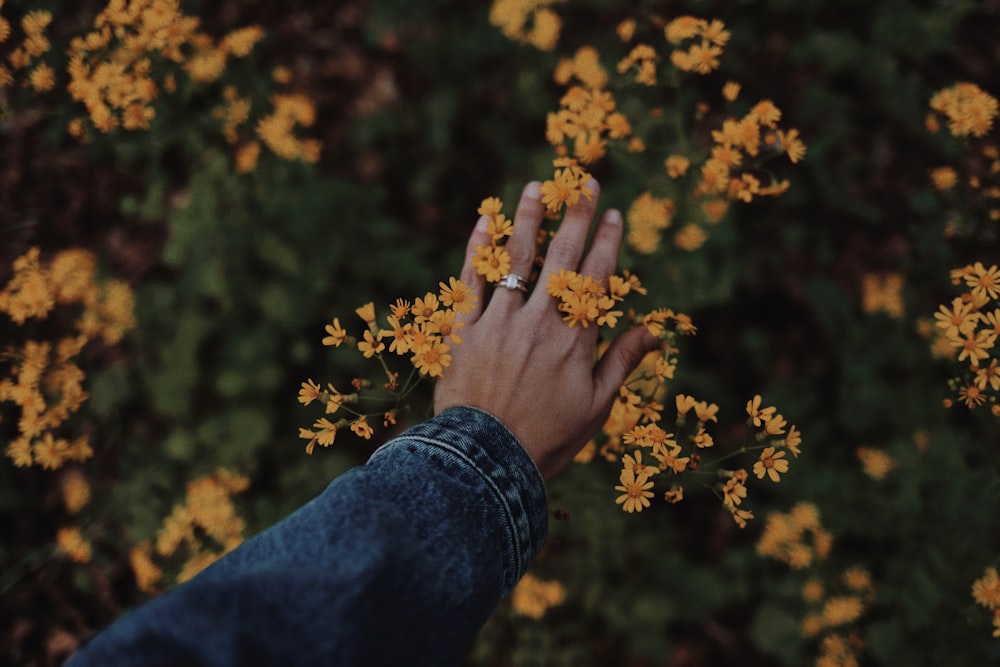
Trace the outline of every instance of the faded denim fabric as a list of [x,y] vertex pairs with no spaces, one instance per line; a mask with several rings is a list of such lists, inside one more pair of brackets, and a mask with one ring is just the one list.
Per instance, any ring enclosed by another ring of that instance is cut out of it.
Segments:
[[192,579],[128,614],[93,639],[66,664],[72,667],[135,665],[426,666],[442,667],[459,663],[496,605],[511,591],[544,542],[547,526],[547,505],[543,479],[517,439],[495,417],[475,408],[457,407],[412,428],[377,449],[368,462],[337,477],[322,494],[268,530],[251,539]]

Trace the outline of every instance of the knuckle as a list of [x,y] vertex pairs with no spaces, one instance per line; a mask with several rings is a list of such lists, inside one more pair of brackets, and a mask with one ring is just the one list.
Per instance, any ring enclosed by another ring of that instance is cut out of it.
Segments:
[[511,260],[512,266],[530,266],[534,258],[534,247],[529,247],[525,244],[517,243],[507,243],[506,249]]

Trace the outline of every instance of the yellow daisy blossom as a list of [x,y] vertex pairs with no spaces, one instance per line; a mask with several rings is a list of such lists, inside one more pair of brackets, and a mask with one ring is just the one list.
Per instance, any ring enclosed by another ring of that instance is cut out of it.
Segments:
[[614,489],[623,493],[614,502],[621,505],[623,510],[628,513],[641,512],[643,508],[650,507],[649,499],[655,494],[647,490],[653,487],[654,483],[645,475],[637,476],[632,472],[624,468],[620,475],[620,484]]

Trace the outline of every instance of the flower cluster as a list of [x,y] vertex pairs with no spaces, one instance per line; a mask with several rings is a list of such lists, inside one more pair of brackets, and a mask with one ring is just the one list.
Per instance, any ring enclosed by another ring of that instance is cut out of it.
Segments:
[[[608,75],[600,63],[598,51],[591,47],[581,47],[572,58],[562,58],[554,71],[554,79],[558,85],[569,86],[560,100],[560,110],[548,114],[546,122],[546,140],[555,147],[558,155],[564,157],[572,153],[579,162],[587,165],[595,163],[606,155],[608,141],[631,139],[632,130],[631,125],[625,116],[616,110],[617,103],[611,92],[607,90]],[[641,150],[641,144],[629,143],[631,151]]]
[[170,515],[165,518],[154,541],[146,540],[131,548],[129,558],[139,589],[148,593],[155,593],[164,576],[166,562],[181,559],[175,580],[177,584],[186,581],[242,543],[245,523],[237,514],[232,499],[233,495],[245,491],[250,485],[249,479],[225,469],[220,469],[213,474],[196,479],[187,485],[185,503],[176,505]]
[[[316,139],[300,139],[294,133],[297,126],[308,128],[314,124],[316,115],[315,107],[312,101],[302,94],[294,95],[275,95],[273,99],[274,109],[272,113],[260,119],[257,125],[256,131],[261,140],[278,156],[287,160],[300,159],[313,164],[318,161],[322,144]],[[259,152],[256,142],[252,140],[243,150]],[[241,162],[239,166],[241,171],[251,171],[252,166]]]
[[199,31],[199,20],[182,12],[178,0],[113,0],[95,17],[91,31],[83,36],[74,38],[70,44],[68,72],[70,77],[68,89],[73,99],[83,103],[93,126],[105,134],[118,127],[128,130],[147,130],[156,114],[153,104],[161,89],[171,93],[177,88],[176,75],[171,67],[161,67],[167,73],[160,78],[154,70],[154,65],[177,65],[195,83],[204,84],[216,81],[225,70],[229,57],[245,57],[263,36],[263,30],[256,26],[236,30],[217,43],[211,36]]
[[986,567],[983,576],[973,582],[972,589],[972,596],[976,603],[992,612],[993,637],[1000,638],[1000,577],[995,567]]
[[[26,13],[20,21],[24,36],[20,45],[11,50],[7,57],[8,68],[6,64],[0,64],[0,90],[15,84],[15,74],[21,71],[25,71],[24,85],[31,87],[35,92],[45,92],[55,88],[55,73],[51,66],[45,62],[35,62],[51,50],[51,44],[45,33],[53,18],[51,12],[44,10],[37,10]],[[12,33],[12,27],[5,18],[0,17],[0,43],[7,41]],[[4,3],[0,0],[0,10]]]
[[[951,271],[951,279],[954,286],[964,285],[968,290],[948,304],[942,305],[934,315],[937,331],[937,340],[946,343],[952,360],[966,364],[967,371],[961,376],[953,378],[950,382],[952,390],[957,393],[958,401],[972,410],[989,403],[993,414],[1000,416],[1000,405],[997,400],[1000,389],[1000,355],[996,345],[1000,330],[1000,270],[995,264],[988,267],[979,262]],[[950,407],[953,402],[949,397],[945,405]],[[942,345],[935,344],[935,349],[942,349]]]
[[564,0],[494,0],[490,8],[489,19],[491,24],[498,27],[510,39],[532,45],[541,50],[552,50],[558,40],[562,24],[560,17],[548,7]]
[[81,531],[78,527],[63,527],[58,530],[56,536],[56,544],[58,551],[66,556],[71,560],[78,563],[88,563],[92,558],[93,551],[91,545],[83,535]]
[[584,328],[595,322],[599,326],[615,327],[624,311],[613,309],[619,304],[633,291],[642,294],[646,293],[637,277],[625,272],[623,276],[610,276],[607,288],[592,277],[559,268],[558,272],[550,274],[546,288],[549,294],[559,299],[558,310],[563,314],[563,318],[571,328],[578,324]]
[[[390,306],[391,313],[385,317],[385,326],[379,326],[373,302],[366,304],[356,311],[367,327],[360,338],[350,336],[337,319],[325,326],[327,335],[322,341],[325,346],[339,347],[345,345],[353,346],[367,359],[376,358],[380,363],[385,380],[377,390],[375,382],[358,378],[352,382],[353,392],[342,393],[329,383],[325,389],[311,379],[301,384],[298,401],[307,406],[315,401],[325,407],[325,416],[316,420],[310,429],[300,428],[299,436],[307,441],[306,451],[311,454],[317,444],[326,447],[332,445],[339,431],[347,427],[357,436],[369,440],[375,431],[368,419],[379,416],[385,426],[395,423],[403,403],[423,377],[437,378],[451,362],[451,344],[461,344],[460,330],[465,324],[457,318],[470,312],[476,300],[469,287],[452,276],[448,281],[439,283],[439,292],[428,292],[412,301],[400,299]],[[391,370],[388,353],[409,357],[412,368],[406,380],[399,382],[399,371]],[[377,412],[365,411],[364,406],[370,402],[385,404],[387,400],[391,407]]]
[[891,473],[896,467],[896,462],[893,458],[886,450],[863,446],[856,447],[855,453],[861,464],[863,473],[872,479],[877,481],[883,479]]
[[487,245],[477,245],[475,255],[471,258],[471,262],[478,274],[484,277],[487,282],[496,283],[509,273],[511,265],[511,259],[504,246],[505,241],[513,233],[513,222],[502,213],[503,203],[499,198],[493,197],[483,200],[477,212],[486,222],[486,232],[491,237]]
[[[973,136],[978,138],[986,135],[990,130],[994,119],[998,114],[998,101],[975,84],[968,82],[961,82],[939,91],[932,96],[930,103],[931,109],[945,118],[950,132],[957,137]],[[928,118],[928,126],[932,128],[938,126],[939,122],[936,116],[932,115]]]
[[816,562],[824,560],[829,554],[833,545],[833,536],[822,527],[818,508],[811,503],[801,502],[795,505],[789,513],[773,512],[768,514],[762,534],[757,543],[757,553],[783,562],[793,569],[804,569]]
[[[993,121],[998,114],[998,101],[974,84],[965,82],[939,91],[930,100],[931,111],[925,120],[928,130],[935,133],[941,130],[941,118],[946,119],[949,133],[962,140],[969,155],[957,165],[942,165],[930,169],[929,177],[932,184],[951,205],[962,199],[961,209],[969,214],[952,213],[949,217],[944,231],[947,238],[960,233],[967,235],[980,228],[986,219],[994,223],[1000,221],[1000,153],[995,140],[987,137],[993,128]],[[987,232],[988,237],[994,235],[995,229]]]
[[852,566],[836,574],[823,576],[821,570],[833,548],[833,537],[822,525],[817,507],[811,503],[799,502],[788,513],[772,512],[766,517],[764,529],[757,543],[757,554],[783,562],[794,570],[809,574],[799,592],[806,609],[801,614],[801,632],[805,637],[818,640],[820,652],[815,664],[821,666],[859,665],[858,656],[864,645],[858,633],[852,627],[870,607],[876,596],[871,575],[864,567]]
[[902,296],[903,278],[901,274],[893,272],[885,274],[867,273],[863,276],[861,290],[861,304],[863,312],[870,314],[881,312],[895,319],[901,319],[905,313],[905,307]]
[[671,52],[670,61],[678,70],[706,75],[719,67],[723,48],[728,42],[730,35],[722,21],[715,19],[710,21],[692,16],[680,16],[671,21],[664,27],[664,36],[669,43],[676,47],[687,46],[687,48],[676,48]]
[[56,469],[71,461],[83,461],[94,455],[86,435],[70,439],[57,436],[57,431],[86,400],[87,394],[83,388],[84,372],[75,362],[87,344],[98,339],[109,345],[115,345],[133,325],[133,294],[128,284],[112,279],[98,281],[96,274],[96,258],[89,250],[75,249],[59,252],[47,263],[42,263],[40,250],[34,247],[13,262],[14,276],[0,292],[0,312],[6,313],[15,324],[23,325],[29,320],[44,320],[55,310],[76,308],[80,312],[73,324],[75,332],[55,341],[26,340],[21,346],[8,345],[0,351],[0,363],[9,367],[0,381],[0,403],[9,402],[19,407],[18,434],[7,447],[6,454],[18,466],[38,465],[46,469]]
[[[104,135],[117,130],[134,131],[148,130],[157,117],[157,101],[164,95],[179,94],[183,76],[190,82],[190,90],[203,89],[221,79],[231,60],[248,57],[266,33],[257,25],[238,28],[217,39],[200,30],[200,19],[183,13],[179,0],[110,0],[94,19],[89,31],[71,39],[64,64],[35,62],[52,48],[44,32],[53,19],[50,11],[29,11],[20,22],[24,32],[23,43],[12,50],[5,65],[0,65],[0,89],[15,84],[15,74],[24,70],[24,84],[39,94],[56,88],[57,70],[64,68],[69,80],[65,88],[71,99],[82,104],[87,114],[71,120],[67,129],[72,136],[90,139],[89,127]],[[212,110],[226,142],[234,147],[236,168],[241,174],[255,169],[263,144],[283,159],[317,162],[322,147],[318,140],[297,137],[296,129],[312,127],[316,112],[312,101],[299,94],[274,94],[268,112],[260,101],[257,116],[253,115],[254,101],[248,96],[241,96],[233,85],[223,88],[223,101]],[[0,43],[9,38],[12,26],[0,17]],[[288,76],[274,77],[287,83]]]
[[[709,487],[741,528],[755,515],[742,505],[747,496],[747,483],[750,475],[776,483],[789,468],[787,451],[798,457],[801,434],[771,407],[761,407],[761,396],[756,396],[747,403],[748,425],[756,429],[755,443],[707,461],[704,456],[717,445],[708,424],[718,422],[718,405],[678,393],[674,400],[676,415],[673,431],[668,431],[660,425],[666,408],[660,402],[665,394],[666,380],[674,378],[677,350],[671,342],[678,332],[693,333],[694,327],[687,318],[668,311],[660,311],[645,321],[664,341],[663,351],[649,354],[622,388],[601,434],[605,441],[598,453],[612,461],[619,457],[623,466],[615,490],[620,492],[615,502],[627,513],[640,512],[649,506],[656,480],[661,479],[668,485],[663,497],[667,503],[679,503],[684,497],[686,480]],[[722,465],[731,458],[751,451],[760,451],[751,471]],[[674,331],[667,330],[655,320],[668,317],[677,323]],[[585,461],[597,451],[596,444],[592,442],[577,461]]]
[[511,594],[511,602],[515,611],[522,616],[534,619],[540,619],[549,608],[562,604],[565,600],[566,594],[565,588],[560,582],[543,580],[528,572],[518,583]]

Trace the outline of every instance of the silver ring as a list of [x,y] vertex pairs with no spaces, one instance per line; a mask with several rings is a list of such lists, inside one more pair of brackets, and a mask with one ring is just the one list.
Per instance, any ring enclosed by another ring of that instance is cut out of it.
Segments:
[[521,276],[513,273],[509,273],[501,278],[497,284],[497,286],[526,293],[528,289],[526,280]]

